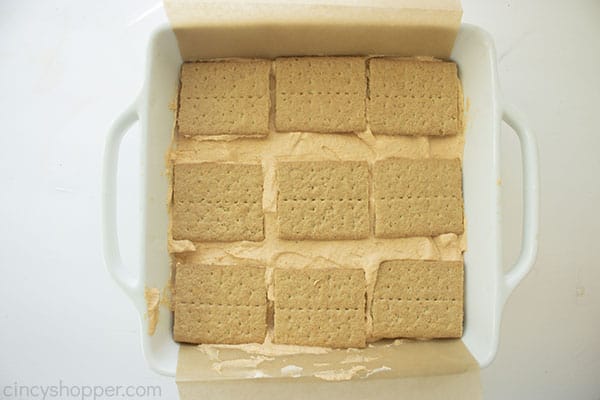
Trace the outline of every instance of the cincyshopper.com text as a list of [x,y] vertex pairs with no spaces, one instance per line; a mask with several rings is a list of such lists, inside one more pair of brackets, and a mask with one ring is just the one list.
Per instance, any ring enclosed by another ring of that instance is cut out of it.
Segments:
[[85,400],[92,399],[94,400],[116,398],[130,399],[147,398],[156,398],[162,396],[162,390],[160,386],[152,385],[87,385],[65,384],[61,379],[58,384],[50,385],[40,385],[36,384],[30,385],[22,384],[15,382],[11,385],[7,385],[1,386],[0,398],[11,399],[76,399]]

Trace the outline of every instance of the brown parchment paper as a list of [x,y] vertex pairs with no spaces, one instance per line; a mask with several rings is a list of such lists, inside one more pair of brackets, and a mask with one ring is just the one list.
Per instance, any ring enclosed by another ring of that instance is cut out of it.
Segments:
[[[291,55],[368,55],[449,57],[459,28],[462,11],[458,0],[310,0],[282,2],[282,0],[208,2],[187,0],[164,0],[165,8],[177,38],[182,58],[187,61],[216,58],[243,57],[273,57]],[[179,354],[176,379],[181,399],[212,398],[337,398],[343,396],[348,399],[369,398],[387,399],[403,397],[415,399],[452,398],[481,398],[479,367],[461,340],[408,341],[408,340],[372,342],[366,349],[318,350],[307,353],[270,352],[260,347],[181,345]]]
[[187,61],[211,58],[240,57],[263,57],[267,58],[290,55],[376,55],[449,57],[460,23],[462,12],[459,0],[325,0],[283,1],[279,0],[247,1],[222,1],[164,0],[166,11],[178,40],[182,58]]
[[278,355],[251,349],[238,349],[233,346],[206,346],[184,345],[180,347],[177,375],[177,385],[182,399],[213,398],[243,398],[330,399],[335,398],[364,399],[368,398],[387,399],[407,398],[414,399],[481,399],[481,390],[478,365],[460,340],[445,340],[417,341],[397,340],[376,342],[363,349],[332,349],[320,354],[298,354]]

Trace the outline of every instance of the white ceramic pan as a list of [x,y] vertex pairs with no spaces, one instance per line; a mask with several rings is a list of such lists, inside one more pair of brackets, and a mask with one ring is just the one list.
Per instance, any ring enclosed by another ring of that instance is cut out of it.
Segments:
[[[497,348],[502,309],[506,299],[531,268],[536,254],[538,238],[538,159],[535,139],[512,108],[502,101],[499,89],[494,45],[488,34],[476,26],[462,25],[451,58],[458,64],[465,97],[470,103],[464,153],[463,181],[468,240],[468,249],[465,254],[465,323],[463,341],[481,367],[487,366],[494,358]],[[150,367],[161,374],[175,375],[179,345],[173,341],[171,334],[171,314],[162,309],[155,335],[148,336],[145,315],[144,286],[164,288],[169,280],[169,257],[167,249],[167,201],[168,181],[165,175],[165,156],[170,145],[174,114],[168,107],[177,91],[181,58],[175,36],[168,25],[156,30],[149,45],[145,85],[138,99],[117,118],[108,134],[105,151],[103,181],[103,232],[105,260],[111,276],[131,299],[140,315],[143,350]],[[116,224],[116,182],[119,145],[128,128],[137,121],[141,129],[143,181],[142,190],[142,259],[137,280],[126,280],[119,249]],[[523,164],[523,229],[521,255],[507,274],[503,272],[501,233],[501,202],[499,137],[502,120],[511,126],[520,139]]]

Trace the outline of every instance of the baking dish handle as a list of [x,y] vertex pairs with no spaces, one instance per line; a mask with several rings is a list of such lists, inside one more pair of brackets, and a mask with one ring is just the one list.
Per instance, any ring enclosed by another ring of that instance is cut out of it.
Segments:
[[502,118],[515,132],[520,142],[522,159],[523,177],[523,210],[522,233],[522,243],[519,258],[504,278],[505,287],[504,300],[506,300],[510,294],[531,269],[534,263],[538,248],[539,226],[539,169],[537,144],[534,135],[527,127],[518,113],[511,106],[505,106]]
[[137,108],[137,102],[134,102],[115,120],[109,130],[106,141],[103,163],[102,184],[102,231],[104,256],[107,269],[113,279],[136,305],[140,298],[141,284],[137,278],[124,275],[125,268],[121,256],[117,231],[116,198],[116,187],[119,150],[122,139],[132,125],[139,120]]

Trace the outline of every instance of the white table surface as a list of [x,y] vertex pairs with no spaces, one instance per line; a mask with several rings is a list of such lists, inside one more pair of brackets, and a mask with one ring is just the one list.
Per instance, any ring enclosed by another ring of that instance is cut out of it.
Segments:
[[[110,122],[133,100],[142,84],[146,45],[150,31],[166,17],[157,0],[113,1],[4,1],[0,2],[0,221],[0,388],[30,385],[160,385],[163,398],[175,398],[177,391],[172,379],[158,376],[148,369],[141,353],[138,318],[133,307],[110,279],[104,267],[100,236],[100,171],[105,135]],[[496,40],[503,97],[525,115],[539,142],[541,166],[541,232],[537,264],[505,305],[498,355],[492,365],[481,372],[484,397],[490,399],[600,399],[600,263],[598,237],[600,219],[600,1],[528,0],[487,1],[463,0],[464,21],[484,27]],[[121,161],[120,188],[120,233],[126,259],[132,265],[138,258],[138,132],[126,136]],[[508,265],[518,255],[520,240],[520,158],[517,140],[506,127],[502,144],[503,170],[504,254]],[[1,398],[9,398],[10,392],[0,393]]]

